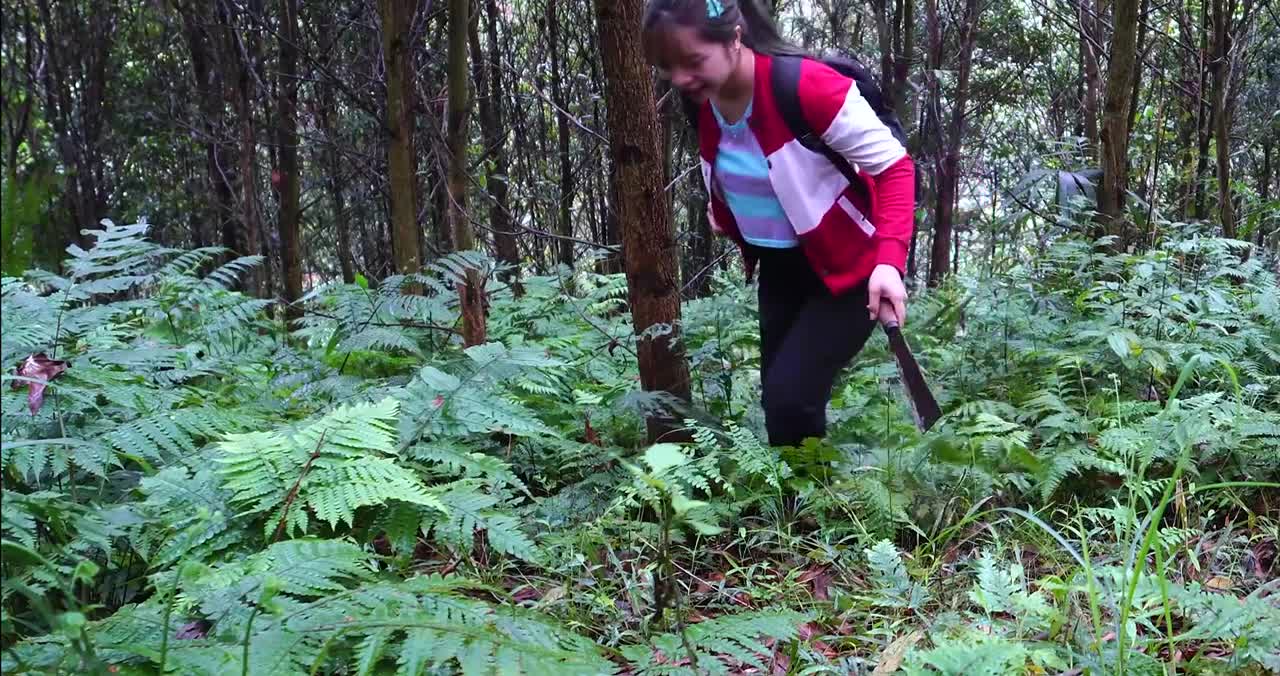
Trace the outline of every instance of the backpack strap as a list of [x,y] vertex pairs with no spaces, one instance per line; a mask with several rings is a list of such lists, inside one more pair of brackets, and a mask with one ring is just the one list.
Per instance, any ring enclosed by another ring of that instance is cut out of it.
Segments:
[[822,138],[812,130],[802,111],[798,91],[801,67],[804,57],[791,55],[778,55],[772,57],[771,72],[771,86],[776,106],[791,132],[802,145],[811,151],[821,154],[837,167],[855,189],[861,191],[867,189],[856,171],[845,158],[828,146]]

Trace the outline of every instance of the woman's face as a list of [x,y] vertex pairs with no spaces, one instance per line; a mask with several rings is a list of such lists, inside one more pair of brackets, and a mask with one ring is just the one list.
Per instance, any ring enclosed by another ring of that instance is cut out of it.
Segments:
[[735,66],[737,50],[731,49],[732,45],[702,39],[695,28],[677,26],[668,30],[660,37],[658,65],[659,74],[693,100],[700,103],[720,89],[729,78]]

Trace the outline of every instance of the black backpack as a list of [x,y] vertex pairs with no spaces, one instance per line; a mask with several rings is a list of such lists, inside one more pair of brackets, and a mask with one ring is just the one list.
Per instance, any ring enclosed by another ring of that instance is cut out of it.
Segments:
[[[797,89],[803,56],[774,56],[771,77],[772,90],[778,110],[796,139],[809,150],[822,154],[838,168],[853,185],[861,186],[854,170],[844,158],[833,150],[811,129],[802,112]],[[886,105],[883,94],[869,70],[853,58],[837,53],[828,53],[820,61],[855,81],[861,95],[878,117],[905,148],[907,143],[901,124],[892,108]]]
[[[853,168],[844,158],[828,146],[810,127],[802,113],[797,90],[802,62],[806,57],[795,55],[772,55],[771,85],[777,107],[795,138],[809,150],[823,155],[839,169],[857,190],[865,187]],[[906,136],[895,112],[885,102],[885,98],[874,77],[868,69],[855,59],[838,52],[829,52],[818,60],[855,81],[861,95],[904,148],[907,144]],[[698,108],[685,97],[681,97],[685,115],[693,127],[697,128]]]

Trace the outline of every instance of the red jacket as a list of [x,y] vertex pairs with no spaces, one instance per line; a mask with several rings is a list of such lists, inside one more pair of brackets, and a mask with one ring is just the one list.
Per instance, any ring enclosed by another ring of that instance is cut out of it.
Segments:
[[[765,54],[756,54],[752,111],[748,125],[768,159],[770,182],[814,270],[833,293],[841,293],[864,282],[878,264],[890,264],[904,274],[907,252],[914,225],[914,165],[909,155],[859,93],[854,81],[816,60],[803,60],[798,89],[799,104],[812,130],[854,167],[868,189],[862,193],[853,189],[841,171],[822,155],[806,149],[792,134],[776,106],[770,85],[771,59]],[[698,125],[702,172],[716,222],[743,252],[750,281],[756,264],[713,177],[721,131],[708,100],[700,108]]]

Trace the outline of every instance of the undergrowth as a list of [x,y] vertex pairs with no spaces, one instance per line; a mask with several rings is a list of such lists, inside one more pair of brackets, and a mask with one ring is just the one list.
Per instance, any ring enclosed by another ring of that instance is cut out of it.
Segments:
[[176,252],[149,242],[146,224],[104,224],[89,251],[73,248],[62,275],[36,271],[3,281],[3,669],[5,673],[357,674],[842,673],[974,674],[1253,673],[1280,670],[1277,552],[1280,449],[1280,287],[1270,255],[1172,223],[1162,245],[1141,254],[1116,254],[1077,238],[1058,241],[1035,264],[994,279],[961,279],[914,302],[908,336],[947,415],[925,436],[914,429],[883,338],[874,338],[836,387],[829,438],[779,450],[761,443],[757,337],[750,289],[728,274],[714,295],[685,303],[683,333],[696,401],[676,411],[689,423],[692,443],[645,446],[643,416],[665,402],[640,390],[623,278],[589,273],[523,279],[523,296],[493,284],[487,345],[461,348],[453,283],[467,266],[493,267],[476,253],[447,256],[419,275],[320,286],[301,301],[304,320],[287,326],[278,307],[235,290],[256,258],[230,259],[218,248]]

